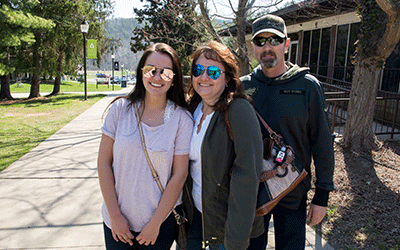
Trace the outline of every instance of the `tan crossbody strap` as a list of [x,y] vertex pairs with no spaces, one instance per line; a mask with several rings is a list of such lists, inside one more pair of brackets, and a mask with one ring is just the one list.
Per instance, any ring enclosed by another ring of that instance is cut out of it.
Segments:
[[[154,167],[148,154],[145,142],[145,140],[141,124],[138,109],[136,103],[136,102],[132,105],[134,105],[135,111],[135,115],[138,122],[138,127],[139,129],[142,146],[146,159],[151,170],[151,175],[152,173],[153,178],[156,182],[162,194],[164,192],[164,188],[162,186],[161,182],[160,182],[158,174]],[[172,209],[173,214],[174,212],[175,218],[181,216],[174,210],[176,209]]]

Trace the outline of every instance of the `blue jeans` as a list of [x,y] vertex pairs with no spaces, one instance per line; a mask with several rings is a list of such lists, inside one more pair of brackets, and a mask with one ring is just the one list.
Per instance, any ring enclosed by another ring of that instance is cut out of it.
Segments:
[[[133,246],[131,246],[127,243],[120,242],[116,242],[113,237],[111,229],[106,226],[105,224],[103,225],[104,229],[105,242],[107,250],[170,250],[174,240],[174,231],[177,224],[172,212],[167,219],[161,224],[160,231],[156,241],[154,245],[144,246],[146,245],[140,245],[134,238],[133,242]],[[135,238],[140,233],[131,231]],[[179,212],[181,209],[180,205],[175,209]]]
[[[306,208],[302,206],[299,210],[293,210],[277,205],[270,213],[264,216],[264,221],[265,231],[268,232],[271,215],[273,215],[274,224],[275,246],[276,250],[305,250],[306,228]],[[268,237],[266,237],[266,244],[267,246]]]
[[[202,247],[202,222],[201,213],[196,209],[194,209],[193,220],[190,227],[189,234],[189,246],[187,250],[203,250]],[[266,235],[265,233],[260,236],[259,237],[250,239],[250,245],[248,249],[246,250],[265,250],[266,245],[265,241]],[[220,244],[216,245],[209,245],[208,248],[210,250],[225,250],[224,244]],[[175,250],[179,250],[178,246]]]

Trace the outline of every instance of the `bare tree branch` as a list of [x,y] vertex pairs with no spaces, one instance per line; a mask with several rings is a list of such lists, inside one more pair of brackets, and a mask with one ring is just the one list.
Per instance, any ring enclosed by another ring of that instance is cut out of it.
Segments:
[[400,2],[393,0],[376,0],[377,3],[388,16],[388,21],[386,25],[386,31],[383,38],[381,40],[383,44],[383,49],[378,51],[379,56],[386,60],[390,55],[400,39]]
[[388,14],[389,18],[392,16],[394,17],[399,15],[400,11],[400,1],[392,0],[376,0],[376,1],[383,11]]
[[222,40],[217,33],[214,28],[211,21],[204,3],[205,1],[202,0],[198,0],[198,4],[199,4],[202,16],[206,24],[202,23],[206,29],[207,29],[214,39],[221,43],[223,43]]

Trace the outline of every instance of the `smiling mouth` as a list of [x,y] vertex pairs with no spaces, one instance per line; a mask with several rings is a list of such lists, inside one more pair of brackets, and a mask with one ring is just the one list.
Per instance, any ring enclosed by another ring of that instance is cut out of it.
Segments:
[[207,84],[199,83],[199,86],[204,87],[208,87],[213,86],[211,84]]
[[153,83],[150,82],[150,85],[154,87],[159,88],[163,86],[164,85]]

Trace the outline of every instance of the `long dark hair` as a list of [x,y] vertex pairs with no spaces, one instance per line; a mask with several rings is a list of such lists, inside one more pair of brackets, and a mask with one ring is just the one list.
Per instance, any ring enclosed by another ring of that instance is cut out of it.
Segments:
[[[227,80],[227,86],[214,106],[214,110],[220,110],[224,112],[228,109],[230,104],[233,99],[237,98],[241,98],[250,99],[245,93],[245,89],[239,79],[239,72],[236,58],[229,48],[222,44],[218,42],[214,41],[208,41],[205,45],[198,47],[192,55],[192,68],[196,63],[197,59],[202,55],[207,59],[219,62],[223,64],[225,68],[225,72]],[[201,96],[194,90],[193,85],[193,72],[191,75],[191,79],[188,86],[188,98],[189,110],[193,113],[196,108],[201,100]]]
[[138,64],[136,71],[137,72],[136,83],[134,90],[126,96],[118,97],[113,100],[109,105],[106,110],[107,111],[110,105],[120,98],[125,98],[131,102],[127,107],[132,107],[133,103],[137,101],[144,101],[146,93],[146,90],[143,83],[143,77],[142,70],[147,59],[151,54],[156,52],[161,53],[167,55],[171,58],[173,66],[174,77],[171,86],[167,92],[167,98],[171,100],[178,105],[182,107],[187,109],[188,105],[185,99],[183,84],[183,77],[182,73],[180,60],[178,55],[176,51],[170,46],[164,43],[156,43],[148,46],[145,50]]

